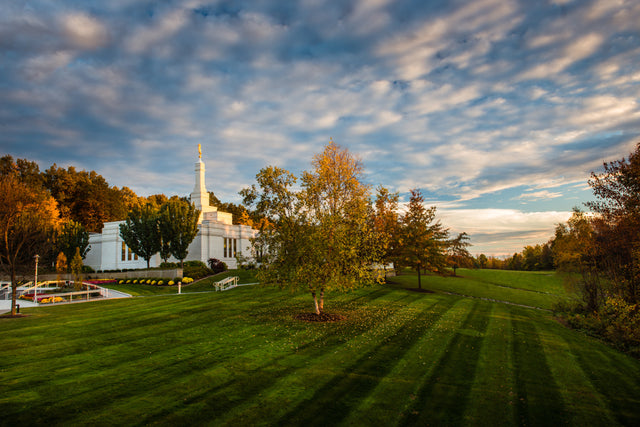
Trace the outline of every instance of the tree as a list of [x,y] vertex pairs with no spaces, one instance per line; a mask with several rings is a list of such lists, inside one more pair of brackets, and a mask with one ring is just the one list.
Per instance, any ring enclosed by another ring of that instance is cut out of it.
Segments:
[[74,277],[74,289],[79,292],[82,288],[82,271],[83,263],[79,248],[76,248],[75,253],[69,265],[70,270]]
[[293,174],[279,167],[268,166],[260,170],[256,177],[258,188],[254,185],[239,192],[243,199],[243,204],[253,209],[253,214],[264,219],[259,223],[254,225],[258,231],[256,237],[252,239],[252,250],[254,259],[265,267],[259,272],[263,281],[267,283],[285,283],[292,277],[295,266],[298,261],[296,246],[299,242],[296,237],[298,227],[299,207],[296,194],[292,188],[298,179]]
[[397,243],[399,228],[399,219],[398,210],[399,192],[392,193],[383,186],[378,186],[376,197],[374,204],[373,221],[374,229],[378,238],[378,242],[381,252],[381,261],[384,265],[386,280],[386,266],[395,259],[397,250]]
[[478,263],[480,268],[482,269],[486,268],[489,260],[485,254],[480,254],[477,258]]
[[72,165],[66,169],[57,167],[55,163],[43,173],[44,185],[59,204],[62,218],[71,219],[80,223],[90,232],[101,232],[104,222],[121,220],[126,217],[128,207],[126,203],[132,202],[130,190],[122,192],[116,187],[111,187],[102,176],[93,171],[77,171]]
[[56,260],[56,269],[58,286],[60,287],[61,281],[62,283],[62,277],[67,271],[68,266],[67,265],[67,258],[63,252],[60,252],[57,257]]
[[57,237],[57,244],[59,251],[63,252],[67,260],[73,259],[73,258],[78,247],[81,258],[84,259],[90,248],[89,241],[89,234],[80,223],[69,219],[62,227],[60,232]]
[[198,232],[198,222],[200,214],[200,210],[196,209],[194,205],[178,198],[172,198],[162,205],[159,212],[159,228],[163,247],[166,244],[168,250],[176,259],[180,260],[181,266],[183,266],[183,261],[188,254],[188,247],[194,239]]
[[309,291],[313,298],[315,314],[319,315],[324,311],[324,292],[331,289],[350,289],[372,281],[371,263],[379,259],[371,217],[368,187],[361,183],[363,165],[351,153],[331,141],[320,154],[313,157],[312,170],[303,173],[301,189],[295,192],[292,188],[297,178],[286,170],[275,167],[264,168],[257,176],[259,190],[254,186],[241,192],[245,204],[256,207],[256,211],[268,219],[253,242],[254,252],[262,252],[262,268],[258,275],[265,282],[295,289],[303,288]]
[[20,181],[16,175],[11,174],[0,176],[0,235],[2,240],[0,244],[0,264],[11,275],[12,293],[11,315],[16,315],[16,294],[17,286],[16,273],[22,267],[30,266],[36,254],[43,256],[53,249],[53,237],[60,224],[59,214],[56,201],[45,191],[36,187],[31,187]]
[[150,260],[152,256],[159,252],[161,245],[161,240],[158,223],[158,210],[148,203],[142,207],[133,209],[129,213],[125,222],[119,226],[120,230],[120,236],[128,247],[136,254],[144,259],[147,263],[147,268],[150,268]]
[[466,232],[462,232],[455,238],[450,241],[448,247],[448,257],[449,263],[453,269],[455,277],[457,268],[467,266],[472,262],[472,257],[467,248],[472,245],[469,242],[469,237]]
[[632,304],[640,300],[640,142],[634,152],[629,155],[628,159],[623,159],[603,164],[604,172],[600,174],[592,172],[589,184],[593,190],[596,200],[585,204],[598,215],[593,221],[596,239],[600,248],[607,249],[602,251],[603,257],[599,265],[614,283],[620,296]]
[[554,243],[554,256],[559,271],[580,274],[579,290],[588,310],[594,311],[598,309],[603,294],[598,267],[599,249],[594,238],[594,230],[588,217],[581,210],[575,209],[567,224],[560,224],[556,227]]
[[412,190],[407,212],[402,217],[399,244],[399,259],[401,263],[414,269],[418,274],[418,285],[421,290],[421,272],[426,271],[442,272],[446,263],[446,253],[448,230],[444,229],[440,222],[435,220],[436,207],[425,208],[424,199],[419,190]]
[[[361,162],[347,150],[330,141],[322,153],[315,155],[312,162],[313,171],[303,172],[301,197],[304,213],[305,230],[308,234],[307,241],[312,257],[300,267],[300,277],[307,285],[314,299],[316,315],[323,311],[325,289],[350,289],[373,280],[371,269],[373,263],[380,260],[380,249],[376,241],[373,225],[370,221],[369,188],[362,183],[363,166]],[[319,305],[316,299],[316,291],[320,292]]]

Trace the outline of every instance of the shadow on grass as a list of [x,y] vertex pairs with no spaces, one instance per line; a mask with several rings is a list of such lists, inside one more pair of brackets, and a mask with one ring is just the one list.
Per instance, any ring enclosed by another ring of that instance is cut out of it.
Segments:
[[363,355],[346,368],[343,375],[337,376],[316,391],[311,399],[301,403],[280,419],[279,425],[335,425],[349,415],[350,410],[372,392],[379,383],[417,342],[423,336],[426,325],[425,318],[430,326],[439,320],[454,304],[455,300],[440,300],[422,310],[405,323],[399,326],[397,333],[391,336]]

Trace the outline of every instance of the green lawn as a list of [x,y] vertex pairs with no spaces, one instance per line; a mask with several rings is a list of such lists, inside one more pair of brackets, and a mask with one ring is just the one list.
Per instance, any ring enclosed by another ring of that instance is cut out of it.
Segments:
[[[565,289],[561,276],[551,272],[529,272],[515,271],[458,269],[457,276],[447,276],[427,275],[422,277],[422,287],[428,290],[454,293],[467,296],[507,302],[546,309],[551,309],[554,303],[561,299],[573,297]],[[417,274],[404,272],[403,274],[389,279],[390,285],[400,288],[417,288]]]
[[[214,283],[230,276],[235,276],[239,277],[239,284],[255,283],[257,281],[255,277],[255,271],[249,270],[230,270],[198,281],[188,285],[182,285],[181,290],[182,293],[197,292],[214,291]],[[134,284],[117,284],[115,285],[109,284],[101,286],[121,291],[129,294],[133,296],[143,296],[167,294],[178,294],[178,285],[168,286],[161,286]]]
[[[564,328],[545,311],[440,293],[427,294],[408,291],[397,285],[368,288],[341,295],[329,295],[326,310],[347,315],[348,321],[317,324],[296,321],[293,315],[311,309],[310,296],[256,286],[240,287],[230,291],[126,299],[25,309],[30,317],[0,320],[0,425],[144,425],[149,424],[172,425],[428,425],[640,425],[640,362],[580,333]],[[423,287],[441,287],[443,282],[429,276]],[[515,295],[506,287],[494,286],[505,291],[500,300]],[[516,291],[527,286],[515,282]]]

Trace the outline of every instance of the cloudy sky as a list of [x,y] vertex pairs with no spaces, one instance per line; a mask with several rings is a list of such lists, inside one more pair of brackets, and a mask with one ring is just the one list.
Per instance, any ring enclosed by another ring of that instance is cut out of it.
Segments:
[[238,190],[251,185],[259,168],[275,164],[297,173],[309,168],[311,159],[331,138],[363,159],[368,183],[399,191],[406,201],[409,188],[419,188],[452,232],[467,231],[472,237],[472,252],[498,255],[521,250],[524,245],[548,240],[556,223],[566,220],[572,207],[591,199],[587,178],[604,162],[626,157],[640,140],[640,3],[636,0],[464,0],[359,0],[137,1],[12,0],[0,3],[0,153],[36,161],[43,170],[54,164],[98,171],[112,185],[129,187],[141,196],[159,193],[187,195],[194,186],[193,167],[200,142],[207,169],[207,186],[223,201],[239,202]]

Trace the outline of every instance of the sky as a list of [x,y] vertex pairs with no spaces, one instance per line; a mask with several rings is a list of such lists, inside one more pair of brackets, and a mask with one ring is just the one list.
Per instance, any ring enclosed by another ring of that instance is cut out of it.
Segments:
[[364,0],[136,1],[11,0],[0,3],[0,154],[37,161],[42,171],[54,165],[97,171],[113,186],[127,186],[143,197],[153,194],[187,195],[193,190],[197,145],[202,143],[202,157],[207,169],[207,188],[224,201],[240,203],[239,191],[255,182],[255,176],[264,166],[277,165],[297,174],[309,169],[312,156],[320,152],[330,139],[360,157],[364,165],[366,183],[399,192],[406,203],[410,188],[420,189],[428,206],[436,206],[438,219],[454,234],[464,231],[471,235],[471,253],[503,256],[552,238],[555,225],[568,219],[571,209],[593,198],[588,182],[591,171],[601,171],[602,163],[627,157],[640,140],[640,3],[636,0],[476,0],[472,1],[400,0]]

